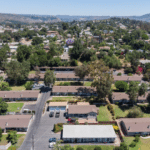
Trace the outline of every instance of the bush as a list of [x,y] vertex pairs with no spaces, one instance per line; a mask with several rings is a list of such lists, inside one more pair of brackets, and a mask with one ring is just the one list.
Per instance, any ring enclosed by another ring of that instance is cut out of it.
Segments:
[[121,117],[120,116],[116,116],[116,119],[120,119]]
[[110,104],[108,104],[107,107],[109,111],[113,110],[113,106]]
[[134,147],[136,146],[136,142],[132,141],[130,145],[129,146],[133,148]]
[[132,73],[128,73],[128,76],[132,76]]
[[115,105],[119,105],[119,102],[115,102]]
[[131,68],[126,68],[125,71],[128,75],[128,73],[133,73],[133,69]]
[[143,117],[143,113],[141,109],[139,107],[135,106],[134,107],[130,109],[128,114],[127,117],[130,118],[139,118]]
[[135,137],[135,140],[134,140],[137,144],[139,142],[140,138],[137,134]]
[[123,73],[118,73],[117,76],[121,76],[122,74]]
[[85,150],[80,146],[79,146],[75,149],[78,150]]
[[117,81],[116,83],[115,81],[115,86],[120,92],[124,92],[127,91],[128,86],[127,82],[123,81]]
[[93,149],[96,150],[102,150],[102,148],[98,146],[97,146]]

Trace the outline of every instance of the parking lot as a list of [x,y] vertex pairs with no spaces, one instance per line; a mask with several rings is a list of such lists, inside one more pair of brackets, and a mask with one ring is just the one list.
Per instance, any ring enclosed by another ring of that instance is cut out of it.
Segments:
[[61,135],[59,134],[61,133],[55,133],[51,130],[53,130],[54,124],[61,123],[65,123],[64,111],[60,111],[60,115],[59,118],[55,118],[55,114],[54,113],[54,117],[49,117],[50,112],[46,112],[44,116],[42,116],[38,130],[35,136],[34,137],[34,149],[37,150],[50,150],[49,145],[49,138],[55,137],[56,138],[59,140]]

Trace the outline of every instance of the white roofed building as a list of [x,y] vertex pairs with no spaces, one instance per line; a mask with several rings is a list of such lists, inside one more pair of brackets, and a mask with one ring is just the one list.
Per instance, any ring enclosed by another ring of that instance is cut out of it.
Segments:
[[117,136],[114,130],[112,125],[63,125],[63,133],[62,137],[64,142],[71,143],[92,143],[90,142],[99,143],[114,143],[115,139],[117,138]]

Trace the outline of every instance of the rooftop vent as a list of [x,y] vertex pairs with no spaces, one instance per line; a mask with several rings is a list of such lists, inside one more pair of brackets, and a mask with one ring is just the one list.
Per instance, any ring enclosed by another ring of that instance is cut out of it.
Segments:
[[130,125],[128,129],[129,131],[130,129]]

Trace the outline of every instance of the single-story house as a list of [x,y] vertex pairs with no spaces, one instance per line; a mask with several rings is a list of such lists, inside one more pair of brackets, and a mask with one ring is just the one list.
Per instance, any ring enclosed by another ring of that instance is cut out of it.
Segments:
[[97,114],[98,114],[98,110],[100,110],[94,105],[68,105],[68,109],[66,111],[66,116],[68,117],[72,117],[87,118],[96,118]]
[[15,130],[19,132],[27,132],[29,126],[32,120],[32,115],[3,115],[5,116],[0,116],[0,126],[4,133],[5,132],[9,130]]
[[0,97],[4,100],[8,100],[12,101],[19,100],[24,100],[22,101],[27,100],[37,100],[39,94],[39,90],[28,90],[24,91],[16,91],[18,92],[14,91],[0,91]]
[[[57,73],[56,76],[56,80],[59,81],[83,81],[83,79],[79,79],[81,78],[79,76],[75,76],[75,73]],[[84,81],[92,81],[93,79],[88,76],[87,75],[84,79]]]
[[48,69],[56,71],[74,71],[75,67],[73,66],[67,66],[69,67],[65,66],[55,67],[50,67],[45,66],[41,67],[38,67],[40,71],[46,71]]
[[48,108],[49,106],[49,111],[53,111],[57,110],[64,111],[68,108],[68,102],[50,102]]
[[[117,102],[122,103],[128,103],[130,99],[129,100],[129,95],[127,93],[119,92],[113,92],[112,96],[110,100],[113,104]],[[147,97],[149,93],[147,92],[146,94],[142,96],[138,96],[137,102],[140,103],[146,103],[147,101]]]
[[114,142],[117,137],[114,130],[112,125],[63,125],[63,129],[62,138],[64,142],[69,143],[101,143],[114,143]]
[[94,95],[95,96],[97,95],[96,90],[96,89],[91,87],[85,86],[54,86],[52,90],[52,95],[57,96],[73,95],[80,96],[90,96]]
[[114,80],[114,82],[119,81],[126,81],[124,82],[136,81],[141,82],[141,81],[143,77],[142,75],[138,76],[140,75],[135,75],[131,76],[113,76]]
[[150,118],[125,118],[121,120],[121,125],[123,129],[128,136],[133,136],[137,134],[144,135],[149,135],[150,133]]

